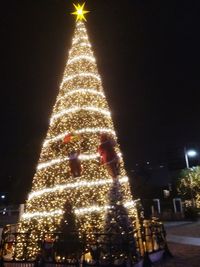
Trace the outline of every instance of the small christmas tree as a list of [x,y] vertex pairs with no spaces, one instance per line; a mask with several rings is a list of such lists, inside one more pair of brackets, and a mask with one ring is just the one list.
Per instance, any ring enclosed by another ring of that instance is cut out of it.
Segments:
[[130,219],[128,213],[127,209],[123,206],[123,196],[121,190],[121,186],[118,180],[114,180],[109,192],[108,197],[109,204],[109,208],[107,211],[105,222],[104,230],[104,234],[102,241],[105,254],[104,256],[113,261],[116,259],[124,258],[125,255],[129,257],[132,260],[136,260],[137,256],[133,229],[134,230],[133,224]]
[[84,241],[82,237],[78,234],[76,226],[75,217],[72,208],[70,204],[66,203],[65,208],[65,212],[61,221],[61,223],[59,229],[60,233],[57,240],[57,244],[55,244],[55,246],[56,256],[60,258],[61,259],[67,259],[71,257],[78,258],[80,258],[82,251],[83,253],[84,245]]

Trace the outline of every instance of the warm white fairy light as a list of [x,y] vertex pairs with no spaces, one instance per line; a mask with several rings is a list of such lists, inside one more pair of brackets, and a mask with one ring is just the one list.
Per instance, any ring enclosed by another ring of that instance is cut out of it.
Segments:
[[79,46],[85,47],[83,46],[87,47],[91,47],[91,45],[89,43],[83,42],[79,44],[81,45]]
[[[113,207],[109,205],[101,206],[94,205],[92,206],[81,208],[75,209],[75,214],[79,216],[94,212],[98,212],[107,211],[105,210],[109,209]],[[126,202],[122,205],[127,208],[127,209],[132,208],[135,206],[137,200],[135,201],[130,202]]]
[[[44,168],[51,167],[53,165],[61,163],[65,161],[69,160],[69,157],[62,157],[64,158],[59,158],[51,160],[50,161],[38,164],[37,169],[38,170],[40,170]],[[99,157],[99,154],[95,153],[96,154],[85,155],[81,155],[78,157],[82,160],[88,160],[95,159]]]
[[83,26],[84,25],[83,21],[79,20],[76,22],[77,27],[79,28]]
[[79,31],[81,32],[81,30],[84,34],[85,33],[87,32],[85,27],[79,27]]
[[57,119],[62,116],[66,114],[75,113],[83,110],[86,111],[97,112],[102,114],[102,115],[110,117],[111,116],[110,111],[104,109],[98,108],[94,106],[87,106],[85,107],[75,107],[67,109],[65,109],[53,115],[50,121],[50,125],[51,124]]
[[[65,161],[69,160],[69,157],[61,157],[63,158],[59,158],[53,159],[49,161],[42,163],[38,164],[37,169],[37,170],[41,170],[41,169],[53,166],[53,165],[61,163]],[[100,157],[99,153],[95,153],[91,154],[80,154],[78,158],[82,161],[94,160],[99,158]],[[121,152],[119,152],[118,155],[119,158],[123,157],[122,156]]]
[[70,96],[74,94],[91,94],[100,96],[104,98],[105,98],[105,96],[103,92],[97,91],[96,89],[82,88],[78,88],[80,89],[75,89],[66,93],[67,94],[63,94],[65,95],[61,97],[57,100],[59,101],[66,98],[66,97]]
[[88,208],[83,208],[75,209],[75,211],[74,211],[76,215],[80,215],[78,216],[94,212],[103,212],[111,207],[109,205],[101,206],[93,205],[95,206],[86,207]]
[[63,86],[66,82],[76,78],[86,77],[90,77],[94,78],[99,81],[101,81],[100,76],[96,74],[88,72],[82,72],[72,75],[70,75],[63,79],[62,84],[61,82],[60,88],[64,87]]
[[[79,188],[100,186],[108,184],[110,184],[114,181],[113,180],[108,178],[105,178],[101,179],[89,182],[90,181],[82,180],[78,182],[64,184],[60,185],[56,185],[55,187],[42,189],[42,190],[35,191],[29,194],[28,199],[29,200],[33,199],[34,198],[42,196],[44,194],[50,193],[54,193],[57,191],[63,191],[63,190],[76,188],[77,189]],[[121,184],[129,182],[128,181],[128,177],[126,176],[124,177],[119,178],[119,181]]]
[[73,57],[72,59],[68,60],[68,64],[70,64],[77,61],[84,59],[88,61],[95,62],[95,61],[94,57],[86,55],[81,55],[79,56]]
[[130,207],[134,207],[132,206],[136,204],[135,203],[139,200],[135,200],[133,201],[128,201],[124,203],[124,207],[129,208]]
[[88,37],[86,36],[81,36],[83,37],[78,37],[73,39],[72,44],[73,45],[77,44],[78,43],[82,40],[87,40],[88,42]]
[[87,160],[91,160],[99,158],[99,154],[97,153],[93,153],[95,154],[80,154],[80,156],[78,158],[83,161]]
[[[95,134],[98,133],[98,134],[101,133],[107,133],[111,135],[116,138],[116,134],[115,131],[109,128],[102,128],[99,127],[95,128],[84,128],[77,130],[73,131],[73,132],[75,135],[91,133]],[[43,142],[43,147],[49,146],[47,145],[50,143],[55,142],[62,139],[67,135],[71,133],[67,131],[63,133],[58,135],[53,138],[49,139],[46,139],[44,143]]]
[[[78,208],[74,209],[75,214],[79,216],[82,215],[94,212],[100,212],[105,211],[108,209],[112,208],[112,206],[108,205],[100,206],[96,205],[92,205],[92,206],[82,208]],[[23,214],[22,217],[24,219],[28,219],[38,217],[49,217],[57,215],[61,215],[65,212],[62,210],[53,210],[55,211],[45,212],[36,212],[30,213],[28,212]],[[124,203],[123,206],[127,208],[127,209],[132,208],[134,207],[137,201],[137,200],[135,201],[129,201]]]
[[50,161],[38,164],[37,169],[37,170],[41,170],[41,169],[49,167],[53,165],[61,163],[67,160],[69,160],[69,157],[62,157],[64,158],[59,158],[51,160]]
[[[65,161],[69,160],[69,157],[61,157],[63,158],[59,158],[53,159],[49,161],[42,163],[38,164],[37,169],[37,170],[41,170],[41,169],[49,167],[53,165],[61,163]],[[89,154],[87,155],[81,154],[79,157],[80,160],[89,160],[96,159],[100,156],[99,155],[98,153],[93,153],[95,154]]]
[[22,219],[28,219],[38,217],[45,217],[52,216],[61,215],[65,212],[62,210],[55,210],[53,211],[47,212],[43,211],[45,212],[40,212],[28,213],[28,212],[23,214],[22,217]]
[[76,131],[74,132],[78,134],[87,133],[95,133],[93,134],[98,133],[106,133],[110,134],[114,136],[116,136],[116,135],[115,131],[109,128],[102,128],[98,127],[96,128],[84,128]]

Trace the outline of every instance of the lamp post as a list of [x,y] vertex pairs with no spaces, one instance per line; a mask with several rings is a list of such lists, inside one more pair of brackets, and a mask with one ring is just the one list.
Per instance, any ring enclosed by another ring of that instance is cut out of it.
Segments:
[[189,161],[188,157],[195,157],[197,154],[198,153],[194,150],[187,150],[185,146],[184,150],[185,160],[187,169],[190,169],[189,165]]
[[[187,150],[185,146],[184,151],[185,158],[186,168],[189,169],[190,169],[189,162],[189,158],[187,157],[195,157],[197,154],[198,153],[194,150]],[[195,205],[195,203],[193,195],[192,184],[193,180],[191,176],[190,177],[190,191],[192,203],[193,208]]]

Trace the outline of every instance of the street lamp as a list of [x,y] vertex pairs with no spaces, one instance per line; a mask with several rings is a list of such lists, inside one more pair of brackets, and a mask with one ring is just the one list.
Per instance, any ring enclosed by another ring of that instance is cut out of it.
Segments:
[[198,153],[194,150],[188,150],[185,148],[184,147],[184,152],[186,165],[187,169],[191,168],[189,166],[189,162],[188,157],[195,157],[197,154]]
[[[194,150],[187,150],[185,146],[184,151],[186,166],[187,167],[185,168],[190,169],[189,162],[188,156],[189,157],[193,157],[197,156],[197,152]],[[190,191],[192,203],[192,206],[195,207],[195,203],[193,195],[192,184],[193,180],[191,176],[190,177]]]

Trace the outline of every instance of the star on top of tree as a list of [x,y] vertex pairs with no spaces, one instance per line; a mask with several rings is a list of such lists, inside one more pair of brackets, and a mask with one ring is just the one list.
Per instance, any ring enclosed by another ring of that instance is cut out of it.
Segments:
[[76,10],[77,11],[75,11],[72,13],[71,14],[78,16],[76,17],[76,21],[81,20],[85,20],[86,22],[85,13],[86,15],[89,11],[84,10],[85,3],[81,4],[83,5],[78,4],[78,5],[73,4]]

